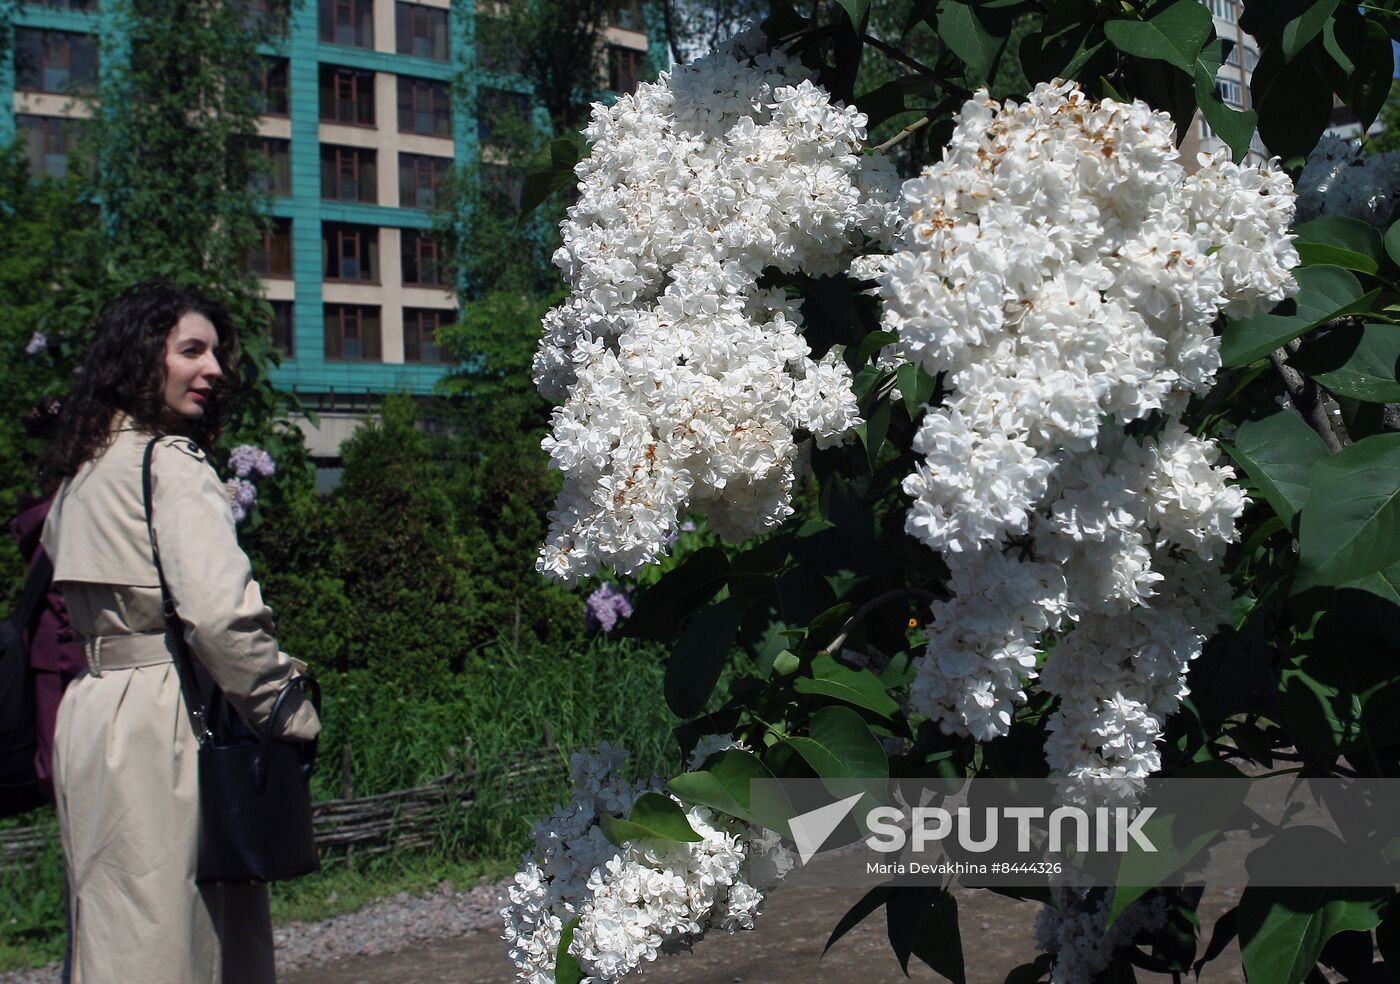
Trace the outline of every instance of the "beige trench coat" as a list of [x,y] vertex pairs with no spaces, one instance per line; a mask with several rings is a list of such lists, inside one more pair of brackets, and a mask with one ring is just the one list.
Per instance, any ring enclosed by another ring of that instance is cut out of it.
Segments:
[[[165,643],[160,593],[146,526],[141,483],[142,455],[150,438],[119,415],[111,445],[60,488],[43,531],[43,542],[91,667],[66,690],[56,721],[54,775],[60,830],[69,877],[74,939],[73,984],[261,984],[274,980],[271,927],[265,886],[196,886],[194,882],[199,822],[195,741],[176,672]],[[152,472],[154,528],[166,577],[207,694],[211,677],[250,723],[264,725],[277,691],[303,667],[277,649],[272,618],[238,543],[226,489],[195,444],[169,436],[154,451]],[[292,737],[313,738],[320,727],[313,708],[300,701],[279,731]],[[149,665],[102,669],[102,642],[112,651],[151,653]]]

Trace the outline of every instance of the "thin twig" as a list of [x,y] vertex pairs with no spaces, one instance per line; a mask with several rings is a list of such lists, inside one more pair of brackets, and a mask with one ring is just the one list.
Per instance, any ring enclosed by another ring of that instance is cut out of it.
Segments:
[[1335,453],[1352,442],[1340,418],[1339,408],[1312,380],[1307,378],[1285,362],[1288,352],[1282,348],[1270,353],[1268,359],[1285,386],[1294,409],[1323,440],[1330,452]]
[[938,600],[938,596],[924,589],[910,588],[908,589],[896,589],[879,595],[863,604],[845,623],[839,635],[821,651],[828,653],[837,652],[847,639],[852,629],[867,615],[876,608],[888,601],[900,598],[917,598],[931,603]]
[[932,121],[928,115],[908,125],[893,137],[874,148],[876,153],[884,153],[914,133],[928,125]]
[[913,69],[921,75],[936,77],[937,73],[933,69],[903,52],[886,42],[869,34],[865,34],[862,41],[875,48],[893,60]]

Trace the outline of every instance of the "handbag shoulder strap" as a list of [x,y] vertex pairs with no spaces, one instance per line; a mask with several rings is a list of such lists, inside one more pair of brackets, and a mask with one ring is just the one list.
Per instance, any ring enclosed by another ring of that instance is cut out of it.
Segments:
[[155,436],[146,446],[142,465],[142,488],[147,529],[162,597],[162,610],[174,655],[174,661],[196,738],[202,746],[208,744],[214,737],[208,723],[208,705],[201,696],[195,675],[193,663],[184,635],[183,624],[179,617],[164,575],[153,525],[152,463],[154,450],[160,438]]

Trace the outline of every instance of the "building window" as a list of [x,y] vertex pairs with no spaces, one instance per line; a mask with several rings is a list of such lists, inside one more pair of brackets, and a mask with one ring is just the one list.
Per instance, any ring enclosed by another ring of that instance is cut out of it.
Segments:
[[1237,80],[1217,78],[1216,83],[1218,92],[1222,100],[1228,105],[1238,109],[1243,109],[1242,88]]
[[1232,24],[1236,23],[1236,0],[1208,0],[1208,5],[1213,16],[1227,23]]
[[644,51],[617,45],[609,45],[608,53],[609,88],[613,91],[625,93],[634,91],[644,69]]
[[291,241],[291,219],[275,218],[262,232],[260,239],[255,240],[247,252],[247,268],[256,275],[267,278],[289,278],[293,276]]
[[477,105],[477,125],[479,142],[490,142],[503,123],[509,120],[526,120],[529,112],[529,99],[525,94],[486,87],[481,87],[478,92]]
[[428,232],[404,228],[401,235],[401,262],[404,284],[410,286],[446,286],[445,274],[440,261],[439,243]]
[[322,144],[321,149],[321,195],[322,199],[369,203],[377,203],[377,178],[376,151],[372,149]]
[[252,32],[261,32],[271,35],[281,36],[287,34],[287,13],[285,9],[274,11],[269,0],[234,0],[235,5],[240,8],[243,29]]
[[510,34],[508,25],[500,17],[491,17],[478,13],[475,20],[475,38],[477,67],[484,71],[503,74],[520,74],[523,69],[523,50]]
[[375,122],[374,105],[374,75],[372,71],[351,69],[337,66],[321,65],[319,77],[320,101],[320,116],[322,120],[355,125],[373,126]]
[[289,70],[288,59],[263,56],[260,60],[260,65],[257,71],[253,74],[252,81],[255,93],[255,105],[259,115],[287,116],[289,112]]
[[640,0],[615,0],[610,4],[606,17],[609,25],[628,30],[639,31],[644,30],[642,11]]
[[22,90],[65,94],[75,88],[95,84],[97,78],[98,52],[92,37],[86,34],[19,27],[14,30],[15,88]]
[[319,40],[325,42],[371,49],[374,47],[373,34],[373,0],[319,0]]
[[448,85],[444,82],[400,75],[398,79],[398,101],[399,131],[444,136],[451,136],[451,123]]
[[480,169],[481,193],[484,199],[500,208],[512,210],[519,210],[521,204],[523,188],[523,175],[519,170],[499,165],[483,164]]
[[23,139],[31,173],[59,177],[66,173],[68,159],[73,147],[73,131],[74,121],[62,118],[17,114],[15,118],[18,133]]
[[273,348],[289,359],[294,355],[294,302],[275,300],[270,302],[273,316],[269,324],[269,337]]
[[426,155],[399,153],[399,206],[407,208],[430,209],[436,206],[438,188],[445,178],[451,159]]
[[97,0],[26,0],[27,3],[52,9],[58,9],[80,11],[93,11],[97,9]]
[[406,362],[421,362],[438,363],[446,361],[443,353],[437,343],[437,332],[441,325],[453,323],[454,312],[429,309],[405,308],[403,312],[404,356]]
[[253,186],[254,190],[274,196],[289,196],[291,192],[290,161],[290,140],[275,138],[259,138],[258,145],[265,162],[262,170],[255,176]]
[[324,308],[325,354],[326,359],[377,361],[381,360],[381,346],[379,308],[374,306],[335,304],[325,304]]
[[445,61],[449,60],[448,10],[400,1],[396,3],[396,47],[397,53]]
[[323,269],[325,280],[377,283],[379,279],[378,227],[326,222],[322,226]]

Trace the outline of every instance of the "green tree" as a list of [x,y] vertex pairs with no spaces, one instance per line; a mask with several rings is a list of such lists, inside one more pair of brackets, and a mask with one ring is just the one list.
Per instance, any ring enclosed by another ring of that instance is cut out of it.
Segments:
[[330,500],[332,525],[339,543],[339,564],[353,624],[337,668],[369,667],[409,687],[463,667],[478,622],[470,592],[471,572],[442,469],[434,462],[429,439],[418,426],[418,406],[405,395],[387,398],[377,419],[368,420],[341,448],[345,471]]

